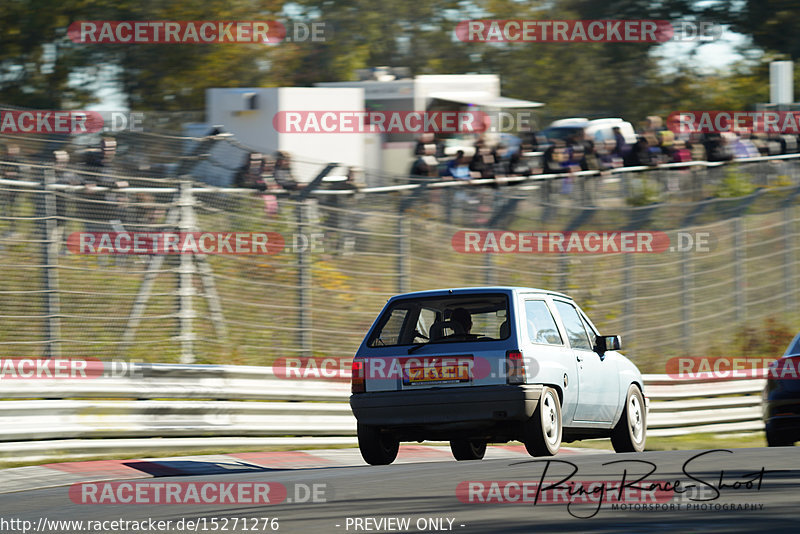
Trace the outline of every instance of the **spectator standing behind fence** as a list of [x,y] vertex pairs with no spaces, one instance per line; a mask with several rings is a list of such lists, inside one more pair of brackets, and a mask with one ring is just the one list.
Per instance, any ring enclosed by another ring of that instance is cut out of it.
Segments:
[[246,162],[237,174],[234,180],[234,186],[258,190],[257,191],[263,203],[265,213],[269,218],[277,215],[279,206],[274,192],[280,188],[271,177],[274,172],[274,160],[257,152],[252,152],[249,156]]
[[[522,150],[521,149],[511,152],[508,158],[507,169],[507,175],[512,176],[527,176],[541,172],[541,168],[533,169],[528,162],[522,159]],[[505,158],[498,158],[503,162]]]
[[263,158],[262,153],[254,152],[249,154],[248,158],[243,166],[239,170],[234,178],[234,186],[238,187],[256,189],[259,187],[259,183],[263,181],[262,177],[263,169]]
[[702,134],[702,142],[706,150],[707,160],[711,162],[716,161],[728,161],[733,159],[733,153],[729,145],[720,133]]
[[435,156],[436,148],[436,144],[431,143],[423,145],[421,153],[417,154],[417,158],[412,165],[409,173],[413,182],[422,181],[428,181],[438,177],[438,168],[439,162]]
[[491,149],[485,145],[484,140],[478,140],[475,144],[475,152],[469,165],[469,169],[471,175],[476,175],[480,178],[490,179],[495,177],[495,165],[496,161]]
[[[446,175],[457,180],[470,180],[473,176],[470,170],[469,165],[464,155],[464,151],[459,150],[454,158],[447,164]],[[479,174],[475,172],[475,177],[479,176]]]
[[631,149],[622,133],[620,128],[616,126],[612,128],[615,144],[611,153],[622,161],[625,158]]
[[598,142],[596,152],[596,157],[599,170],[606,171],[623,166],[623,158],[614,151],[618,143],[614,140],[610,139],[603,142]]
[[676,139],[673,144],[672,149],[670,153],[670,162],[675,163],[680,163],[687,162],[692,160],[692,156],[690,151],[687,147],[685,142],[681,139]]
[[644,136],[640,136],[635,144],[631,148],[627,155],[623,160],[626,167],[637,166],[645,166],[650,165],[650,157],[649,144],[647,140]]
[[418,156],[426,154],[429,148],[429,144],[433,146],[433,154],[436,158],[440,158],[444,157],[444,148],[441,142],[437,141],[433,133],[423,133],[417,140],[414,150],[414,155]]
[[[86,226],[88,231],[108,231],[111,227],[111,222],[125,219],[124,212],[126,196],[122,193],[113,191],[112,188],[121,189],[127,187],[128,183],[124,181],[115,181],[111,173],[116,154],[117,145],[116,140],[109,138],[102,138],[99,148],[90,149],[85,152],[83,166],[88,172],[82,176],[85,189],[82,194],[83,202],[77,202],[78,217],[87,221]],[[106,191],[99,191],[98,187],[108,188]]]
[[275,192],[281,189],[274,178],[275,160],[268,155],[264,155],[261,164],[261,174],[260,178],[256,183],[256,188],[260,191],[262,200],[264,204],[265,215],[270,218],[278,214],[280,206]]
[[731,134],[732,150],[736,159],[743,159],[757,157],[760,155],[758,150],[750,138],[750,133],[746,130],[740,130],[736,133]]
[[552,145],[545,151],[543,156],[544,164],[544,174],[550,174],[566,172],[566,169],[564,165],[569,159],[569,154],[564,142],[559,139],[554,139]]
[[667,158],[663,149],[662,148],[662,143],[663,139],[660,134],[662,133],[660,132],[650,132],[645,134],[644,137],[648,143],[647,150],[649,157],[649,165],[655,166],[667,162]]
[[362,215],[356,208],[356,203],[361,187],[360,183],[361,169],[349,166],[346,179],[335,182],[331,189],[342,191],[346,191],[350,194],[332,195],[322,195],[320,201],[332,208],[326,220],[326,225],[329,229],[325,236],[325,242],[328,243],[343,255],[351,254],[356,249],[356,240]]
[[297,182],[292,173],[291,164],[291,157],[286,151],[278,151],[276,154],[274,170],[273,175],[276,182],[279,186],[288,191],[295,191],[303,188],[303,186]]
[[708,161],[707,158],[706,148],[702,142],[701,134],[695,133],[691,133],[686,143],[686,148],[690,151],[692,161]]
[[[79,185],[80,181],[74,171],[69,167],[70,157],[68,152],[63,150],[57,150],[53,152],[55,180],[55,184],[67,185],[72,186]],[[64,191],[57,191],[55,196],[56,200],[56,210],[57,216],[56,223],[60,230],[64,229],[66,225],[66,219],[69,214],[68,201],[71,197],[71,193]]]

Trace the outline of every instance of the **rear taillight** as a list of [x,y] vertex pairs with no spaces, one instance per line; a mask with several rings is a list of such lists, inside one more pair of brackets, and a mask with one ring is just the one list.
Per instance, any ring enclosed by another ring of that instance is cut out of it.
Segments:
[[506,353],[506,376],[507,384],[522,384],[526,383],[526,374],[523,354],[518,350],[511,350]]
[[353,360],[351,368],[351,393],[362,393],[366,391],[365,383],[364,360],[357,358]]

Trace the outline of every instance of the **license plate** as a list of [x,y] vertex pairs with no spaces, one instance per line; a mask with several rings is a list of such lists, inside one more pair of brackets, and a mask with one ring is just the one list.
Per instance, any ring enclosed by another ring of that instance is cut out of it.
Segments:
[[414,385],[423,384],[427,385],[461,383],[472,381],[472,371],[473,363],[471,357],[467,358],[463,357],[450,357],[438,358],[433,361],[428,361],[421,365],[408,366],[404,366],[403,371],[403,385]]

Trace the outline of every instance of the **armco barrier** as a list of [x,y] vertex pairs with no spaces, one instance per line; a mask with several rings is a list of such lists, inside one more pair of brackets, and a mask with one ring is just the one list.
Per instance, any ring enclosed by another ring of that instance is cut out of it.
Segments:
[[[20,462],[156,451],[160,452],[233,447],[328,445],[354,443],[356,422],[348,406],[349,382],[343,381],[278,379],[270,367],[141,364],[130,377],[86,379],[0,379],[0,462]],[[645,375],[645,391],[650,400],[648,436],[672,436],[704,432],[717,433],[758,431],[762,429],[760,405],[764,379],[697,381],[673,380],[664,375]]]

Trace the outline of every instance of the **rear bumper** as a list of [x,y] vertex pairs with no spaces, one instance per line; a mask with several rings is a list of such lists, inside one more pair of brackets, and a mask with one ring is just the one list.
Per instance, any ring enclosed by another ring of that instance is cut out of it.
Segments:
[[436,388],[421,390],[411,390],[384,392],[370,392],[351,395],[350,404],[356,418],[360,424],[383,426],[431,425],[457,423],[492,423],[508,421],[524,421],[533,415],[542,391],[543,385],[498,385],[496,386],[477,386],[457,388]]

